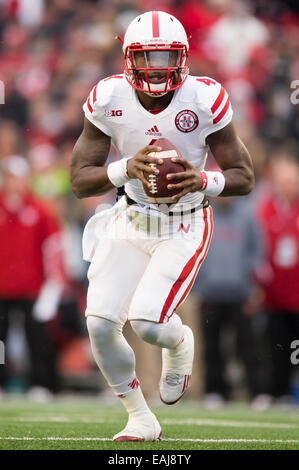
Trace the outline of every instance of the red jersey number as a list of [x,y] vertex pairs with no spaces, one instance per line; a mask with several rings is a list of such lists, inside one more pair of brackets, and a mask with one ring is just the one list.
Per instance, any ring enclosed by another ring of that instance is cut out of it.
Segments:
[[197,78],[196,80],[200,82],[202,82],[207,85],[210,86],[211,84],[215,85],[216,83],[216,82],[210,79],[206,78]]

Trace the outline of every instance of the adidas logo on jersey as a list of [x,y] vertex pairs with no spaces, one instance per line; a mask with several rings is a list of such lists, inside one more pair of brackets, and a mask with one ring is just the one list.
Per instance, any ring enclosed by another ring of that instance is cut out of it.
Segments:
[[157,126],[155,126],[144,133],[147,135],[162,136],[162,133],[158,130]]

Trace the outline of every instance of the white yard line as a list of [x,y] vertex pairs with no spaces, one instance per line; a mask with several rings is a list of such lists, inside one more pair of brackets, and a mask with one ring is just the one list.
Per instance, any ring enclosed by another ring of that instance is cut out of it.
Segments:
[[[41,416],[39,417],[5,417],[0,419],[3,421],[26,422],[40,422],[63,423],[91,423],[89,424],[96,423],[108,423],[107,419],[97,418],[92,419],[88,418],[81,417],[77,418],[71,418],[64,416]],[[120,421],[115,421],[109,420],[109,423],[115,423]]]
[[283,428],[288,429],[295,428],[299,428],[299,424],[287,423],[274,423],[247,421],[220,420],[206,419],[198,419],[189,418],[185,419],[167,419],[161,420],[161,424],[172,425],[185,425],[208,426],[212,426],[235,427],[250,427],[277,428]]
[[[299,444],[299,440],[285,439],[287,440],[279,439],[201,439],[183,438],[179,439],[173,438],[161,439],[165,442],[169,441],[174,442],[187,442],[210,443],[251,443],[297,443]],[[50,437],[31,437],[23,436],[25,437],[0,436],[0,440],[6,440],[29,441],[113,441],[109,438],[89,437]]]
[[[233,427],[254,428],[258,427],[262,428],[289,429],[294,429],[299,428],[299,423],[271,423],[255,421],[239,421],[229,420],[207,419],[197,419],[191,418],[183,419],[173,418],[165,419],[160,419],[161,425],[178,425],[213,426]],[[95,424],[108,423],[107,419],[97,418],[93,418],[93,419],[81,417],[75,418],[70,418],[64,415],[52,416],[14,417],[4,417],[0,419],[3,421],[28,422],[75,423],[86,423]],[[121,420],[109,420],[109,423],[115,423]]]
[[166,441],[175,441],[194,442],[198,442],[207,443],[211,442],[220,443],[231,442],[240,443],[244,442],[269,443],[298,443],[299,445],[299,440],[294,440],[288,439],[284,440],[280,439],[191,439],[185,438],[181,439],[169,438],[164,440]]

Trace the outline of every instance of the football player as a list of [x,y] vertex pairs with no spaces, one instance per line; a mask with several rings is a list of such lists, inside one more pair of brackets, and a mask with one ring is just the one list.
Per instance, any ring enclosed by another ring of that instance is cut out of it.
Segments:
[[[176,311],[186,298],[207,252],[212,236],[212,211],[206,196],[235,196],[248,194],[253,189],[254,181],[251,157],[236,133],[232,119],[232,110],[226,90],[214,78],[190,76],[187,63],[189,46],[186,33],[181,23],[173,16],[161,11],[152,11],[143,14],[134,19],[128,27],[123,41],[124,63],[124,74],[107,77],[94,86],[83,107],[85,115],[84,128],[73,150],[71,165],[71,180],[73,192],[80,198],[101,195],[113,188],[124,188],[125,193],[111,209],[98,213],[88,221],[83,237],[84,258],[91,261],[88,273],[89,284],[86,309],[87,325],[94,357],[109,385],[122,402],[128,413],[128,422],[125,428],[113,437],[113,441],[152,441],[161,438],[161,426],[145,401],[135,371],[135,355],[121,332],[127,319],[136,333],[145,341],[162,348],[162,372],[159,386],[161,400],[169,405],[177,402],[189,387],[192,370],[194,343],[192,330],[183,324]],[[158,156],[161,148],[154,143],[158,136],[166,138],[182,153],[185,171],[168,175],[169,185],[176,193],[166,211],[158,206],[148,215],[149,203],[143,188],[150,183],[146,176],[154,171],[148,163],[156,163],[156,176],[164,160]],[[160,232],[144,236],[147,224],[142,223],[142,216],[147,220],[160,220]],[[222,171],[203,171],[209,148]],[[111,144],[118,150],[121,160],[105,165]],[[182,215],[192,214],[191,224],[182,224]]]

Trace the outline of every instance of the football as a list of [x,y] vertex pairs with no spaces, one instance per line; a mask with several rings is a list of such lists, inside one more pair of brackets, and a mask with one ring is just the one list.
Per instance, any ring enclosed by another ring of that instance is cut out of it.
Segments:
[[[182,157],[178,149],[166,138],[156,139],[153,145],[163,148],[160,152],[151,152],[149,155],[154,157],[163,159],[163,164],[159,165],[155,165],[154,163],[147,164],[154,170],[158,167],[159,175],[143,173],[150,184],[150,189],[144,185],[144,189],[148,199],[152,203],[162,204],[160,203],[173,204],[174,202],[170,197],[176,194],[179,190],[171,190],[166,187],[172,182],[166,179],[166,175],[170,173],[180,173],[185,171],[183,164],[174,162],[171,159],[175,157],[183,158]],[[176,180],[175,183],[178,183],[182,180]]]

